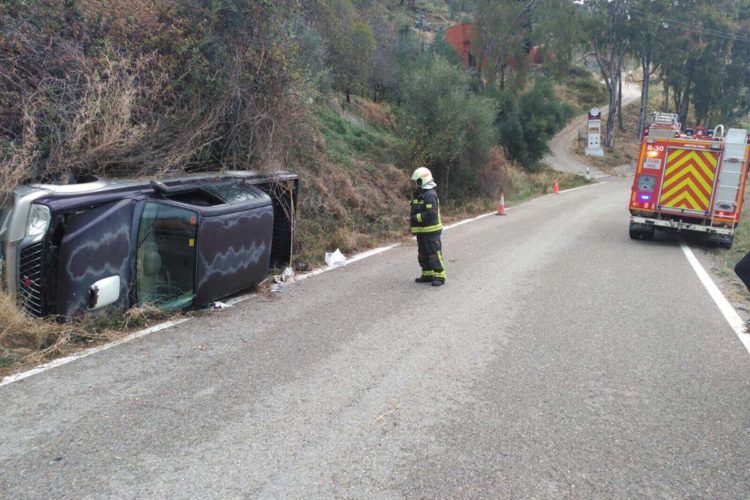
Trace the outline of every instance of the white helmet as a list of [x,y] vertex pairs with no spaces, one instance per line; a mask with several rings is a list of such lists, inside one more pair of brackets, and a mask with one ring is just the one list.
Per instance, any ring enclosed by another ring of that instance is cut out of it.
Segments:
[[424,167],[418,167],[414,172],[412,176],[412,180],[417,182],[418,186],[423,186],[433,180],[433,177],[431,172],[428,168]]

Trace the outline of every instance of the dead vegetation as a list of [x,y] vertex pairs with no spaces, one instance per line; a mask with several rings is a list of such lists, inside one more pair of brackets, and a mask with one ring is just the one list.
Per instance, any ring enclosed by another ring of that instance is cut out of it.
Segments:
[[[113,177],[161,176],[188,171],[255,168],[270,169],[287,164],[290,156],[297,155],[310,136],[305,109],[301,104],[306,90],[282,64],[287,50],[272,33],[257,29],[249,33],[240,31],[213,38],[202,24],[192,25],[191,16],[203,16],[200,6],[193,9],[168,2],[155,7],[147,2],[124,2],[120,11],[98,2],[83,1],[79,3],[14,2],[0,7],[0,201],[21,181],[67,182],[72,178],[95,174]],[[277,6],[267,6],[252,13],[279,23]],[[212,57],[197,50],[207,43],[224,53]]]
[[145,327],[153,322],[164,320],[169,314],[151,307],[134,308],[126,312],[107,312],[80,318],[72,318],[65,322],[58,321],[53,318],[38,319],[30,317],[19,310],[10,296],[0,291],[0,377],[27,368],[123,337],[132,330]]

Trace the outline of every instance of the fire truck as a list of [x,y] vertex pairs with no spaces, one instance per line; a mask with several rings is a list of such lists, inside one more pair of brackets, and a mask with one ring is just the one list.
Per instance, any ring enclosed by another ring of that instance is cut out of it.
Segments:
[[669,113],[654,113],[651,125],[645,129],[629,202],[630,219],[629,234],[632,239],[652,239],[656,230],[697,232],[704,234],[707,240],[728,248],[732,245],[735,230],[741,215],[750,157],[750,143],[747,129],[729,128],[726,132],[721,124],[710,131],[703,127],[682,131],[677,115]]

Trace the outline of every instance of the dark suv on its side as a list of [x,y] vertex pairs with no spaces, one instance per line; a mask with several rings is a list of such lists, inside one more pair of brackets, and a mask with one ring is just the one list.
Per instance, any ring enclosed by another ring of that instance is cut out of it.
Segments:
[[231,171],[217,174],[203,174],[155,181],[131,180],[95,180],[80,184],[58,185],[31,184],[18,187],[0,210],[0,287],[14,296],[25,311],[34,316],[54,315],[69,316],[110,306],[124,308],[147,303],[168,309],[196,308],[255,285],[269,273],[271,266],[284,266],[290,259],[298,182],[297,176],[287,172],[264,174],[247,171]]

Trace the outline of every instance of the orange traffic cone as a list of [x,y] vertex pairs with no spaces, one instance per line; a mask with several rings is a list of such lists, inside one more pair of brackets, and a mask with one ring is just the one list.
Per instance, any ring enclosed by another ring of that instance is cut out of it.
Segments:
[[553,187],[553,193],[559,193],[559,190],[558,179],[555,179]]
[[504,194],[502,191],[501,194],[500,199],[497,210],[497,215],[506,215],[505,212],[505,207]]

